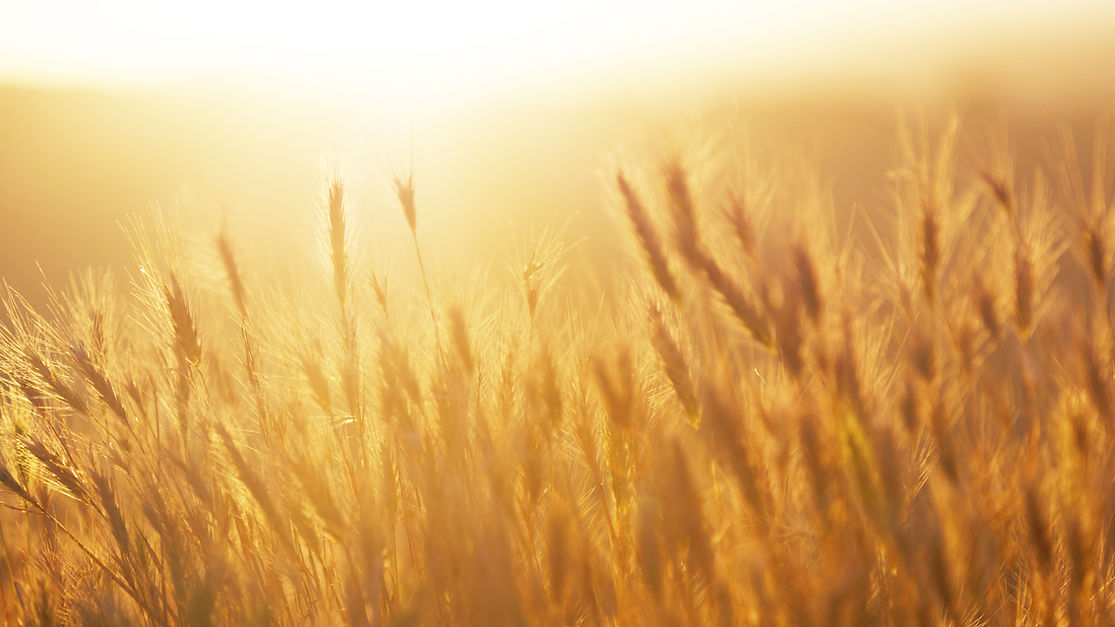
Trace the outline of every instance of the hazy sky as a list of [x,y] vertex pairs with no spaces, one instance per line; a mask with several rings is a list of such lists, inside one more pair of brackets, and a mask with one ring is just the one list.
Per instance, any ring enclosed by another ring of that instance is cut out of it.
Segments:
[[57,84],[140,84],[201,75],[250,73],[274,78],[360,80],[409,91],[433,85],[464,87],[515,76],[621,72],[626,68],[668,71],[720,66],[757,74],[839,66],[895,63],[894,55],[943,55],[974,41],[1014,34],[1115,26],[1115,3],[1095,0],[1023,0],[984,2],[953,0],[899,2],[875,0],[752,2],[691,1],[687,2],[570,0],[550,3],[514,1],[451,2],[412,1],[362,2],[325,1],[309,3],[200,0],[173,3],[148,0],[0,0],[0,81]]

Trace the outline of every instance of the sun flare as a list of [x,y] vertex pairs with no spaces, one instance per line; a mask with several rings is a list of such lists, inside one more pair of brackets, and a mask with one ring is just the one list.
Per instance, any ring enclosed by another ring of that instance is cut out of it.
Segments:
[[350,2],[0,0],[0,626],[567,625],[613,627],[918,625],[928,627],[1115,625],[1115,22],[1111,0],[588,1]]
[[866,0],[840,4],[811,0],[778,3],[707,1],[691,3],[649,1],[533,3],[496,0],[469,3],[430,1],[366,3],[335,0],[311,4],[204,0],[184,4],[117,0],[95,3],[67,0],[24,2],[5,0],[0,3],[0,74],[32,82],[94,84],[141,84],[193,77],[224,76],[298,83],[331,82],[359,90],[419,96],[498,89],[510,83],[589,76],[614,79],[634,72],[642,77],[717,69],[770,78],[789,73],[831,71],[843,65],[845,72],[888,71],[950,38],[956,44],[975,31],[991,41],[1021,32],[1048,31],[1052,20],[1065,32],[1097,27],[1115,13],[1106,3],[1076,0],[1071,8],[1032,0],[1010,3],[1011,20],[1001,20],[1004,3],[932,2],[894,3]]

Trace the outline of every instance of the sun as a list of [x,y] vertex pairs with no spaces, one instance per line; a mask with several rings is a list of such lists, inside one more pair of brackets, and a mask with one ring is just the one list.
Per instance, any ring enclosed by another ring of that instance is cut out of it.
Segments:
[[422,92],[432,88],[483,86],[608,55],[607,46],[622,45],[625,37],[604,27],[616,9],[601,10],[584,1],[555,5],[502,1],[463,3],[437,1],[360,3],[339,1],[307,3],[230,2],[152,3],[133,0],[114,0],[96,5],[76,0],[52,0],[34,3],[9,3],[0,1],[0,73],[31,81],[93,83],[148,83],[194,76],[249,75],[285,80],[362,83],[382,89]]
[[1025,27],[1046,27],[1052,19],[1083,25],[1110,22],[1115,10],[1094,0],[1072,0],[1073,10],[1036,0],[1011,2],[1011,24],[1001,23],[1002,2],[916,1],[895,5],[879,0],[831,3],[820,0],[764,1],[569,0],[559,3],[483,0],[473,2],[434,0],[362,2],[334,0],[306,3],[251,0],[201,0],[177,3],[116,0],[94,3],[78,0],[0,1],[0,81],[74,85],[137,85],[207,77],[234,77],[298,84],[328,84],[381,95],[426,98],[506,90],[531,82],[628,80],[634,84],[701,71],[728,70],[751,78],[867,72],[885,69],[897,74],[919,66],[912,58],[942,58],[955,52],[959,42],[973,42]]

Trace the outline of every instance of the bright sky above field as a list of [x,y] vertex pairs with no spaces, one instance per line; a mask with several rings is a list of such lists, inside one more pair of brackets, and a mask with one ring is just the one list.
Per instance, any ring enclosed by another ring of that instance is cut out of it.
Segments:
[[866,0],[795,0],[775,2],[696,0],[687,2],[566,0],[562,2],[406,0],[371,2],[325,1],[299,3],[232,0],[155,1],[147,0],[0,0],[0,80],[44,84],[139,84],[210,75],[259,75],[267,78],[365,83],[384,89],[420,92],[432,89],[484,87],[503,80],[571,75],[621,75],[629,69],[645,72],[725,67],[748,73],[773,75],[792,70],[836,70],[843,66],[896,63],[895,55],[911,54],[914,41],[946,54],[961,40],[978,40],[1023,29],[1063,29],[1076,25],[1115,24],[1115,3],[1093,0],[914,1]]

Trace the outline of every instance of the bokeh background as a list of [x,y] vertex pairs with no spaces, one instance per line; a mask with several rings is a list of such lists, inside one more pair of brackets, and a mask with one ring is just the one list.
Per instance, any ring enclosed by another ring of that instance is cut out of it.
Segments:
[[414,169],[421,215],[420,236],[432,255],[497,263],[524,233],[558,222],[578,245],[571,262],[607,266],[614,246],[609,177],[614,164],[635,153],[645,160],[678,152],[732,159],[755,157],[815,172],[835,207],[886,211],[891,202],[886,173],[895,153],[894,129],[900,114],[934,120],[958,111],[967,130],[961,158],[980,160],[1007,129],[1020,166],[1039,161],[1061,127],[1086,137],[1111,101],[1115,78],[1115,9],[1102,2],[854,3],[571,3],[533,8],[491,2],[459,7],[429,2],[382,8],[335,2],[296,11],[251,3],[197,3],[170,9],[139,2],[0,2],[0,276],[37,303],[43,282],[58,282],[78,268],[109,266],[133,271],[125,225],[163,211],[205,234],[225,223],[250,252],[283,272],[283,250],[302,245],[318,219],[324,171],[340,167],[349,177],[363,247],[376,259],[390,260],[408,236],[388,184],[392,175]]

